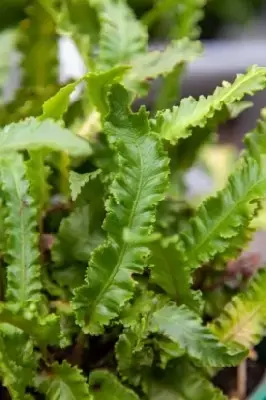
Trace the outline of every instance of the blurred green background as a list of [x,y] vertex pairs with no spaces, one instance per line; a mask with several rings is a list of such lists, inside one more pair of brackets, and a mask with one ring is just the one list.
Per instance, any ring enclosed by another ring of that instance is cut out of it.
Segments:
[[[205,15],[200,24],[202,29],[201,33],[201,37],[205,39],[215,38],[224,26],[230,24],[246,24],[255,16],[261,14],[265,0],[206,0]],[[176,24],[175,15],[182,7],[194,6],[197,1],[200,3],[205,2],[205,0],[127,0],[135,11],[139,19],[147,16],[155,5],[160,8],[159,19],[157,17],[149,23],[152,37],[158,39],[163,39],[167,34],[170,27]],[[24,13],[23,9],[27,6],[28,0],[1,0],[0,26],[0,30],[8,28],[18,23],[24,17]]]

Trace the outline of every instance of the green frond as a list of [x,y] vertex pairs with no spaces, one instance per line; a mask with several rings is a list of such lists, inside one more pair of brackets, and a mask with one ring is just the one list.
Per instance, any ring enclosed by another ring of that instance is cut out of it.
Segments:
[[188,268],[193,269],[197,268],[212,259],[215,255],[225,253],[229,248],[230,252],[237,250],[239,246],[239,242],[245,242],[246,235],[242,230],[243,225],[247,227],[254,216],[260,201],[264,198],[266,191],[266,180],[265,175],[259,163],[249,156],[245,156],[239,162],[239,164],[230,177],[226,187],[217,193],[216,197],[210,197],[199,206],[195,216],[190,221],[186,229],[179,235],[178,248],[180,255],[180,262],[183,262]]
[[67,129],[63,128],[58,124],[50,120],[40,121],[33,118],[28,118],[26,120],[8,125],[0,130],[0,154],[5,155],[7,152],[23,150],[38,150],[44,148],[68,153],[74,156],[90,156],[91,150],[89,143],[85,140],[75,135]]
[[209,325],[209,328],[215,336],[225,344],[235,342],[247,348],[250,348],[258,343],[264,335],[266,324],[266,271],[262,269],[253,279],[245,290],[241,293],[233,297],[232,301],[227,304],[220,316]]
[[151,380],[148,395],[149,400],[163,400],[167,399],[172,400],[225,400],[227,399],[217,387],[216,389],[202,373],[202,372],[186,360],[178,360],[167,368],[165,371],[161,371],[153,376]]
[[162,288],[169,295],[171,299],[177,302],[177,304],[185,304],[196,312],[200,313],[202,309],[202,305],[200,292],[191,290],[192,280],[191,272],[187,265],[180,263],[179,254],[175,243],[156,242],[152,245],[150,245],[151,253],[151,260],[152,268],[151,277],[152,281]]
[[21,309],[28,307],[30,303],[38,303],[40,299],[41,283],[40,275],[39,254],[37,228],[37,212],[32,199],[29,194],[29,184],[25,177],[25,167],[23,157],[19,154],[11,153],[0,159],[1,170],[0,174],[2,191],[3,191],[6,204],[7,215],[5,219],[5,234],[7,238],[6,243],[5,255],[8,263],[7,274],[7,301],[18,304]]
[[43,373],[36,377],[35,381],[35,385],[41,393],[45,394],[47,400],[93,400],[93,398],[90,394],[88,385],[84,376],[82,376],[81,371],[77,367],[73,367],[67,362],[63,360],[62,365],[56,362],[52,364],[49,371]]
[[26,388],[32,385],[37,366],[38,356],[34,351],[34,347],[32,341],[27,338],[27,336],[20,332],[15,331],[13,332],[5,332],[0,329],[0,376],[3,384],[8,390],[13,400],[29,400],[33,398],[30,395],[26,394]]
[[103,9],[100,14],[101,26],[100,37],[99,54],[96,62],[99,69],[107,69],[119,64],[128,64],[132,57],[142,53],[146,50],[148,38],[145,26],[136,18],[125,0],[109,0],[103,3]]
[[148,79],[155,78],[159,76],[165,76],[171,72],[176,66],[193,60],[202,53],[202,48],[200,42],[195,41],[193,42],[184,37],[184,39],[173,41],[162,51],[154,51],[143,53],[133,57],[130,63],[131,68],[126,77],[125,82],[126,86],[130,88],[132,87],[132,82],[143,82]]
[[139,400],[139,397],[131,390],[125,386],[121,384],[116,376],[109,372],[104,370],[95,370],[90,373],[89,382],[90,390],[93,395],[93,400],[106,400],[108,397],[108,400]]
[[185,138],[191,135],[194,128],[199,127],[203,128],[207,123],[211,119],[221,110],[223,106],[232,104],[240,100],[246,95],[251,95],[258,91],[263,90],[266,86],[266,68],[262,67],[253,66],[244,74],[239,74],[233,83],[223,82],[223,86],[217,88],[213,94],[207,97],[201,96],[198,101],[191,97],[182,100],[179,106],[175,106],[170,110],[159,111],[156,116],[156,120],[153,128],[165,139],[175,143],[181,138]]
[[112,182],[110,189],[110,196],[106,204],[107,214],[104,227],[108,234],[107,240],[93,253],[87,273],[86,284],[77,290],[73,303],[78,322],[86,332],[97,334],[102,331],[104,325],[117,316],[125,303],[132,297],[136,283],[132,278],[132,273],[142,273],[145,267],[145,259],[149,254],[148,248],[143,245],[125,242],[123,233],[125,228],[135,235],[145,237],[151,234],[155,216],[155,210],[158,202],[162,200],[167,186],[168,168],[168,160],[157,137],[150,133],[146,111],[142,109],[136,114],[129,113],[127,92],[119,85],[113,87],[110,98],[110,112],[105,124],[105,130],[111,147],[116,150],[117,173]]
[[207,327],[203,326],[199,317],[185,306],[178,307],[173,304],[168,304],[154,312],[154,313],[151,319],[150,328],[151,332],[161,334],[178,345],[180,349],[185,351],[189,357],[198,361],[204,366],[215,367],[221,367],[233,365],[236,365],[245,357],[246,353],[242,347],[227,347],[218,340]]

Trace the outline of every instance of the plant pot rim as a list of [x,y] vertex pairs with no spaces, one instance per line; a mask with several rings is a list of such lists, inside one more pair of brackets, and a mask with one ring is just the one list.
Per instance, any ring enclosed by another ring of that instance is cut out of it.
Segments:
[[257,386],[257,387],[253,392],[247,399],[248,400],[265,400],[266,398],[266,372],[264,372],[264,374],[261,379]]

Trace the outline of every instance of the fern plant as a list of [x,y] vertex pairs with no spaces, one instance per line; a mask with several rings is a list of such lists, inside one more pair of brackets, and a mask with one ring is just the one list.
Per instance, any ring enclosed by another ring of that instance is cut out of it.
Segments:
[[[0,116],[1,263],[0,268],[0,359],[1,399],[91,400],[226,399],[226,395],[212,384],[212,377],[219,369],[240,364],[263,336],[266,311],[266,274],[263,268],[252,279],[244,281],[245,291],[238,287],[231,291],[222,283],[218,292],[211,289],[226,271],[228,261],[237,258],[249,241],[254,230],[252,223],[261,209],[266,191],[266,122],[264,113],[256,128],[245,137],[246,146],[225,186],[195,208],[188,198],[185,177],[186,172],[196,161],[200,150],[211,141],[219,123],[245,109],[242,99],[266,88],[266,68],[253,66],[231,83],[225,82],[208,97],[182,99],[178,105],[150,113],[142,106],[136,112],[135,100],[147,94],[150,81],[158,77],[165,79],[158,104],[172,103],[168,85],[179,77],[186,63],[200,54],[201,46],[185,29],[163,51],[149,51],[147,29],[137,18],[124,0],[76,0],[44,1],[31,2],[25,10],[26,18],[13,33],[21,59],[22,81],[12,99],[2,101]],[[62,85],[57,76],[57,49],[59,35],[72,36],[89,71],[78,80]],[[182,24],[196,32],[200,2],[191,0],[190,13],[182,15]],[[75,101],[71,94],[80,86],[81,93]]]

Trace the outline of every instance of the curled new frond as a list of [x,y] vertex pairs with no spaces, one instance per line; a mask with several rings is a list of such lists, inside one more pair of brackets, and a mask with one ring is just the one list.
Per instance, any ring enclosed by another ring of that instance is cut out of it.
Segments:
[[131,298],[134,292],[135,283],[131,275],[135,273],[142,273],[146,265],[145,260],[149,254],[149,249],[138,241],[125,242],[124,231],[131,232],[133,237],[145,237],[150,235],[154,223],[156,206],[163,198],[167,186],[168,166],[168,161],[158,138],[150,132],[146,112],[143,108],[136,114],[129,113],[128,107],[128,96],[125,90],[120,86],[114,86],[110,98],[110,112],[105,124],[105,130],[111,147],[116,150],[117,174],[110,187],[110,196],[106,203],[107,215],[104,226],[108,236],[104,244],[96,249],[91,259],[86,278],[86,284],[77,290],[73,303],[78,323],[87,331],[94,334],[102,331],[102,327],[108,324],[111,319],[117,317],[125,302]]

